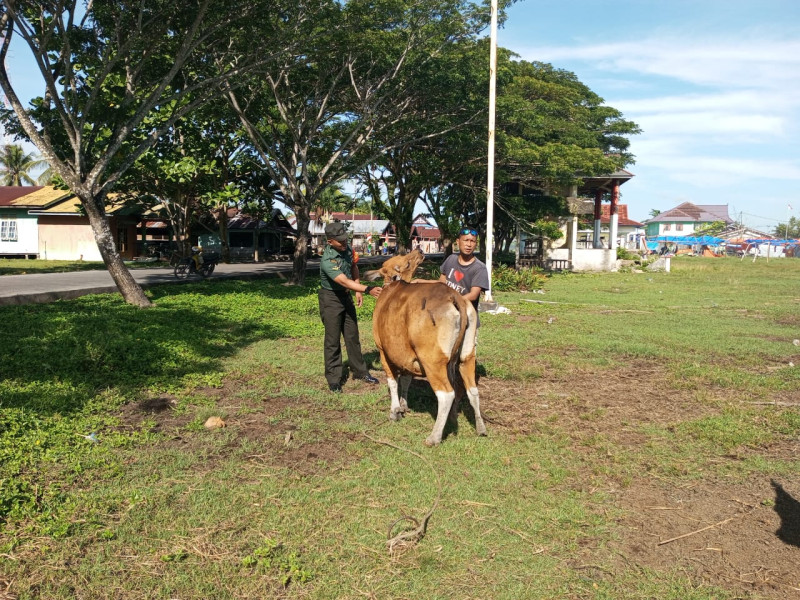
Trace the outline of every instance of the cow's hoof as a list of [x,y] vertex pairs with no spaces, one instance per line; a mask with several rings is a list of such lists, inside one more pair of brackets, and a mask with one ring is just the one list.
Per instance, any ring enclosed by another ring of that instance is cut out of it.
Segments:
[[485,426],[481,425],[476,430],[478,436],[483,436],[483,437],[487,436],[487,431]]
[[390,411],[390,412],[389,416],[391,421],[396,421],[394,422],[401,420],[405,415],[404,411]]
[[436,441],[435,439],[429,437],[424,441],[424,445],[428,447],[434,447],[439,445],[440,441]]

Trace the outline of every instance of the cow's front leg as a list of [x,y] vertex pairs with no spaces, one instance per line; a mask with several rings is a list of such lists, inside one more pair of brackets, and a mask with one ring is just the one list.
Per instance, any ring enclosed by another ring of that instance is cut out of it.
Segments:
[[405,401],[405,397],[401,400],[398,387],[398,380],[400,380],[400,387],[402,387],[403,379],[400,375],[399,371],[391,366],[381,350],[380,355],[381,364],[387,377],[387,383],[389,388],[391,403],[389,416],[391,421],[398,421],[404,416],[407,409]]
[[398,383],[396,379],[390,376],[387,380],[390,393],[391,403],[389,416],[391,421],[397,421],[405,416],[405,411],[402,407],[399,397],[398,390]]
[[410,384],[412,380],[412,375],[403,375],[399,377],[399,402],[401,411],[404,413],[408,411],[408,406],[407,401]]

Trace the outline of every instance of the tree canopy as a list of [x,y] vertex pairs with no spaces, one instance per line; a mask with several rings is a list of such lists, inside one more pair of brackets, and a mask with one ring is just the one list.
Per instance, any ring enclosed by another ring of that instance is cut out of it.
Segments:
[[[481,37],[490,16],[485,7],[465,0],[395,0],[377,3],[367,0],[213,0],[65,1],[55,6],[44,1],[5,0],[0,9],[0,84],[12,107],[1,114],[6,130],[33,142],[59,178],[80,198],[103,257],[126,300],[144,307],[150,304],[119,258],[106,212],[112,190],[143,204],[168,206],[182,223],[183,240],[199,213],[216,213],[222,239],[227,206],[236,205],[267,211],[274,198],[289,206],[297,219],[293,282],[304,281],[310,212],[356,201],[341,194],[343,181],[357,181],[374,210],[394,223],[400,247],[407,246],[416,202],[423,200],[448,244],[464,222],[480,228],[485,219],[487,142],[488,40]],[[545,63],[524,61],[500,48],[498,70],[496,185],[498,245],[508,245],[517,223],[547,222],[565,211],[558,190],[584,177],[610,173],[632,162],[628,139],[640,130],[570,73]],[[4,64],[10,47],[18,41],[33,55],[43,82],[43,93],[26,104],[17,96]]]
[[0,149],[0,181],[2,181],[2,185],[11,186],[36,185],[37,182],[30,173],[32,171],[47,163],[32,153],[26,153],[22,146],[14,144],[5,144]]
[[[271,40],[270,48],[281,48],[292,28],[286,20],[302,11],[295,2],[275,0],[190,0],[178,3],[164,0],[106,0],[49,2],[22,0],[4,0],[0,12],[0,31],[3,37],[0,49],[0,85],[12,108],[3,112],[5,128],[32,141],[64,184],[79,197],[93,230],[101,255],[126,301],[143,307],[151,304],[120,260],[106,212],[107,197],[122,175],[178,121],[214,97],[222,83],[269,59],[270,51],[243,53],[230,41],[238,36]],[[45,90],[27,106],[19,98],[6,69],[8,51],[18,38],[35,60]]]

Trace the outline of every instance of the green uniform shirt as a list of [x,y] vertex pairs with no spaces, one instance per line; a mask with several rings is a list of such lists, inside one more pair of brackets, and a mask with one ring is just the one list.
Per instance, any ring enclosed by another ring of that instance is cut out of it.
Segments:
[[348,279],[352,279],[353,251],[348,245],[344,251],[340,252],[336,250],[330,245],[326,245],[325,249],[321,258],[320,266],[321,288],[334,291],[345,291],[348,289],[333,280],[343,272]]

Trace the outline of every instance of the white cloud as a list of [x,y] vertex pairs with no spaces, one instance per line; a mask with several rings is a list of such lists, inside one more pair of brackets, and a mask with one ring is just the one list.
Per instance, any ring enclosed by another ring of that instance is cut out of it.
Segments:
[[565,61],[590,62],[600,69],[618,73],[627,72],[668,77],[698,85],[751,89],[755,88],[785,92],[787,84],[792,89],[800,88],[800,41],[749,37],[701,40],[676,36],[652,38],[618,43],[528,48],[520,54],[547,62],[559,63]]
[[758,158],[726,157],[686,152],[683,144],[657,139],[653,141],[642,141],[636,144],[634,151],[637,155],[639,162],[647,165],[649,169],[660,172],[669,179],[689,183],[694,186],[706,188],[731,185],[745,180],[764,179],[771,181],[800,181],[800,165],[790,160],[771,160]]
[[663,210],[687,199],[696,203],[731,203],[750,208],[750,212],[780,217],[782,197],[800,181],[800,163],[797,159],[800,134],[800,41],[772,39],[762,32],[760,36],[733,35],[726,39],[660,34],[644,39],[617,43],[541,47],[519,52],[526,59],[541,60],[574,71],[610,104],[641,127],[644,133],[631,139],[631,150],[637,159],[632,169],[637,176],[627,195],[637,206],[634,215],[655,203]]
[[780,136],[785,130],[784,118],[776,116],[738,113],[708,110],[692,112],[663,113],[638,117],[634,114],[627,115],[638,123],[648,137],[656,135],[672,136],[686,134],[697,136],[717,135],[727,140],[738,139],[754,142],[761,138],[765,141],[774,136]]

